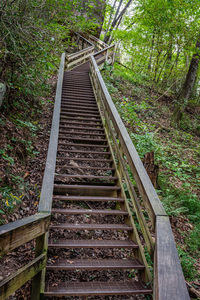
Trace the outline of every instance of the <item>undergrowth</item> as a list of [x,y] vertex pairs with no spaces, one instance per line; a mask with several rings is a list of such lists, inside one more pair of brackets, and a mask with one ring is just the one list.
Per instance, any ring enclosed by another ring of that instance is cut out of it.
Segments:
[[176,228],[176,239],[178,247],[178,252],[186,279],[190,281],[195,281],[199,276],[199,270],[197,270],[197,261],[200,257],[200,228],[199,224],[200,214],[199,188],[200,168],[198,164],[199,156],[199,138],[197,129],[199,126],[199,116],[194,112],[190,113],[186,113],[180,129],[174,128],[170,125],[170,118],[173,111],[173,95],[163,96],[156,89],[153,84],[145,74],[136,74],[128,70],[117,64],[113,67],[105,65],[102,73],[108,89],[117,108],[129,132],[131,138],[142,160],[147,152],[153,151],[155,155],[155,163],[159,166],[158,185],[157,192],[169,216],[173,218],[184,218],[184,222],[189,225],[182,228]]

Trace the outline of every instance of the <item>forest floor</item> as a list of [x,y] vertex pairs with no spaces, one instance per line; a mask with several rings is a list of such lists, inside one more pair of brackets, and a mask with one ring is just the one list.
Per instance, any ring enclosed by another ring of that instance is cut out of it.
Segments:
[[[0,225],[5,224],[34,214],[37,212],[43,176],[46,160],[50,134],[57,76],[52,76],[48,83],[49,87],[49,91],[48,95],[39,99],[38,102],[30,106],[23,102],[18,105],[13,104],[13,108],[8,110],[4,106],[1,111],[0,122],[1,141],[0,144]],[[18,248],[0,259],[0,263],[2,267],[0,271],[0,281],[33,259],[34,251],[34,242],[30,242],[25,245]],[[17,291],[10,299],[30,299],[30,284],[26,284],[23,288]]]
[[156,190],[169,216],[177,245],[179,255],[186,280],[200,293],[200,226],[199,222],[200,216],[200,188],[199,184],[200,174],[199,160],[200,156],[200,106],[194,110],[192,106],[189,106],[186,111],[180,128],[174,128],[170,122],[173,111],[175,98],[168,93],[165,94],[159,91],[149,82],[139,74],[135,74],[128,70],[116,63],[113,69],[109,66],[105,66],[103,70],[103,76],[108,89],[117,108],[126,126],[134,144],[142,160],[147,152],[154,152],[155,162],[159,170],[158,174]]

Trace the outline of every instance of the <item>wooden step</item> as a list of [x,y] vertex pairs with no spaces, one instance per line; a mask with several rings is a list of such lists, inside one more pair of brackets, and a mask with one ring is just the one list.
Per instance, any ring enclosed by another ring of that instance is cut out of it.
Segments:
[[66,112],[80,113],[86,115],[88,115],[88,113],[93,116],[100,116],[98,109],[96,109],[93,111],[94,110],[90,111],[81,109],[79,109],[78,105],[76,108],[61,108],[61,113]]
[[93,296],[98,295],[96,296],[117,295],[130,295],[148,294],[152,294],[152,289],[148,288],[145,288],[145,286],[139,282],[131,280],[127,282],[85,282],[75,283],[71,282],[67,283],[60,283],[54,287],[52,285],[48,287],[44,294],[46,296],[51,297],[58,297],[77,296],[81,297],[82,296]]
[[105,134],[104,133],[100,133],[96,132],[97,133],[92,132],[88,132],[74,131],[65,130],[61,129],[59,132],[59,137],[66,137],[66,135],[69,135],[74,136],[72,135],[80,136],[78,135],[83,136],[83,135],[86,136],[95,136],[95,137],[99,136],[103,138],[105,137]]
[[[74,120],[75,121],[68,120],[64,119],[66,120],[61,120],[60,122],[60,126],[64,126],[64,125],[66,126],[65,127],[77,125],[80,126],[84,126],[86,129],[89,128],[91,129],[92,127],[92,131],[94,129],[99,130],[97,129],[101,130],[105,130],[103,129],[103,125],[101,124],[82,122],[78,122]],[[68,125],[65,124],[70,124]],[[78,128],[80,128],[79,126]]]
[[89,100],[95,101],[96,102],[95,96],[89,95],[91,96],[86,95],[88,96],[84,95],[75,95],[71,93],[71,94],[62,93],[62,97],[61,100],[65,100],[69,101],[71,99],[84,100],[88,101]]
[[79,106],[77,103],[77,105],[70,102],[70,104],[68,101],[68,104],[62,104],[61,106],[61,110],[66,109],[64,110],[71,109],[77,109],[78,106],[79,109],[88,110],[86,111],[91,111],[98,112],[98,110],[97,105],[91,106],[86,104],[84,105],[79,103]]
[[117,210],[99,209],[75,209],[73,208],[67,209],[53,208],[51,212],[53,213],[51,214],[56,214],[56,213],[60,214],[71,215],[114,215],[119,216],[117,215],[126,216],[128,215],[128,213],[127,211],[119,210],[115,209]]
[[110,186],[104,185],[106,186],[96,185],[98,186],[92,185],[85,185],[69,184],[54,184],[54,189],[65,189],[69,190],[72,189],[76,189],[77,191],[81,189],[86,190],[104,190],[115,191],[119,191],[122,189],[118,186]]
[[62,260],[54,261],[56,262],[50,264],[49,262],[47,265],[47,270],[75,270],[79,269],[84,270],[106,270],[127,269],[135,269],[140,270],[144,269],[144,265],[141,264],[138,260],[134,259],[74,259],[70,260]]
[[137,249],[138,249],[138,245],[133,242],[134,241],[128,240],[92,240],[94,239],[88,240],[66,240],[65,238],[65,240],[49,241],[48,247],[51,248],[71,248],[69,249],[78,248],[90,248],[94,249],[99,248],[103,249],[118,248]]
[[102,166],[100,170],[99,167],[81,166],[76,166],[70,165],[72,166],[68,165],[69,166],[64,165],[66,166],[58,166],[59,168],[60,169],[64,171],[70,169],[68,168],[73,169],[79,169],[88,170],[92,170],[103,171],[101,170],[108,171],[115,171],[115,168],[107,168],[103,167],[102,169]]
[[93,98],[77,97],[79,98],[71,96],[67,97],[62,96],[61,101],[62,106],[63,104],[67,104],[71,103],[78,106],[80,104],[87,105],[87,104],[92,106],[96,106],[97,108],[97,103],[95,98]]
[[[85,142],[86,144],[89,143],[89,144],[94,143],[94,144],[97,143],[101,144],[103,143],[107,143],[107,140],[105,139],[95,139],[85,138],[69,137],[64,137],[66,138],[60,137],[60,139],[65,140],[69,140]],[[69,144],[65,144],[66,146]],[[77,143],[73,144],[76,145],[76,144]],[[78,143],[77,144],[78,146]]]
[[74,146],[81,147],[85,147],[89,148],[87,147],[104,148],[109,149],[109,146],[106,144],[99,145],[93,144],[85,144],[77,143],[79,144],[73,143],[67,143],[67,144],[63,142],[60,141],[58,145],[59,146],[67,146],[65,147],[71,146],[69,147]]
[[[57,162],[60,158],[61,161],[63,159],[67,161],[71,160],[75,161],[73,160],[80,161],[85,161],[96,162],[111,163],[112,161],[112,159],[101,159],[89,158],[85,158],[69,157],[64,157],[58,156],[57,158]],[[101,167],[99,167],[99,170],[101,170]]]
[[58,151],[58,152],[65,153],[71,153],[86,154],[91,154],[106,155],[111,155],[111,152],[109,152],[103,151],[105,152],[97,151],[92,151],[76,150],[69,150],[71,149],[67,150],[61,150],[63,149],[59,150]]
[[86,99],[89,98],[94,98],[94,94],[93,91],[90,90],[86,91],[81,91],[81,90],[79,91],[62,90],[62,95],[66,97],[68,96],[69,98],[72,94],[73,97],[77,96],[75,97],[85,97]]
[[[87,126],[82,125],[83,127],[76,126],[72,126],[72,124],[67,126],[60,125],[60,129],[64,129],[68,130],[69,129],[73,129],[78,130],[76,129],[81,130],[88,130],[97,131],[104,132],[104,129],[100,128],[87,127]],[[81,125],[80,123],[79,125]]]
[[[92,91],[92,87],[91,84],[89,84],[86,86],[87,85],[82,85],[82,86],[81,88],[77,88],[74,84],[75,83],[77,83],[77,81],[73,81],[75,82],[67,85],[65,83],[62,88],[62,90],[75,89],[76,92],[84,91],[84,90],[88,91],[88,90]],[[81,80],[82,82],[82,77]]]
[[70,179],[73,178],[78,179],[82,179],[95,180],[93,179],[100,180],[115,181],[119,178],[111,176],[103,176],[87,175],[82,175],[76,174],[78,175],[64,174],[57,174],[56,172],[55,176],[55,180],[57,180],[59,178],[68,179],[66,178]]
[[99,119],[100,121],[100,117],[99,113],[97,114],[83,113],[85,112],[79,111],[81,112],[76,111],[72,111],[64,112],[66,111],[61,111],[61,117],[64,116],[75,116],[79,117],[77,116],[83,117],[87,117],[85,118],[92,117],[96,119]]
[[[92,124],[96,126],[98,126],[102,125],[102,123],[101,118],[97,119],[98,118],[93,119],[95,118],[83,118],[79,117],[76,119],[72,118],[74,117],[68,116],[61,116],[61,121],[60,119],[61,124],[63,122],[70,122],[70,124],[74,124],[72,123],[80,121],[89,122],[86,124],[90,124],[90,125]],[[82,122],[81,124],[83,124]]]
[[124,200],[123,198],[115,197],[110,197],[92,196],[70,196],[58,195],[54,195],[53,198],[53,200],[66,201],[72,201],[79,202],[83,201],[96,202],[106,202],[113,201],[120,202],[124,202]]
[[67,223],[64,223],[56,225],[52,225],[48,228],[53,229],[57,229],[74,230],[111,230],[117,230],[132,231],[133,229],[132,227],[125,224],[87,224],[77,224]]

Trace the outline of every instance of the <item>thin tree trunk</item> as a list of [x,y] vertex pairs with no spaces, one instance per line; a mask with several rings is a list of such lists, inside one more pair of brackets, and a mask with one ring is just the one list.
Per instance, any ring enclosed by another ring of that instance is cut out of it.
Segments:
[[170,36],[169,46],[167,52],[167,56],[165,66],[165,72],[163,77],[162,84],[164,87],[167,83],[167,80],[169,72],[170,72],[170,68],[172,64],[172,45],[173,43],[172,36]]
[[107,35],[108,31],[109,30],[112,18],[115,8],[117,0],[115,0],[113,7],[112,7],[109,19],[106,31],[104,36],[104,40],[103,40],[105,43],[105,39]]
[[199,64],[200,56],[199,52],[200,50],[200,37],[196,44],[197,51],[193,54],[187,74],[186,78],[181,91],[180,92],[177,105],[175,107],[174,112],[172,116],[172,123],[179,126],[185,109],[190,98],[196,81]]
[[148,70],[151,71],[152,67],[152,58],[153,54],[154,42],[155,36],[153,32],[151,47],[149,60],[148,65]]
[[[111,35],[110,35],[108,43],[111,44],[113,39],[113,31]],[[122,20],[122,16],[118,22],[117,26],[116,26],[115,30],[117,30]]]
[[111,34],[113,30],[116,26],[117,25],[119,20],[122,19],[122,18],[129,6],[133,0],[129,0],[127,4],[125,6],[119,14],[119,11],[123,0],[120,0],[120,2],[114,18],[110,28],[108,31],[107,36],[105,38],[105,43],[107,43]]

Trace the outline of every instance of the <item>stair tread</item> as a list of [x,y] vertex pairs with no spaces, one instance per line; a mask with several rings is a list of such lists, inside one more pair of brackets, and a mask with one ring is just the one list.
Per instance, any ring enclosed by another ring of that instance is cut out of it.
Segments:
[[[63,118],[66,122],[69,122],[69,119],[72,124],[74,120],[75,121],[81,121],[94,122],[101,123],[101,119],[100,118],[96,119],[90,118],[82,118],[78,117],[77,119],[74,119],[74,117],[66,116],[61,116],[61,118],[60,122],[63,122]],[[88,123],[86,124],[91,124],[89,123]]]
[[76,178],[80,179],[78,178],[83,179],[98,179],[111,180],[115,180],[119,179],[117,177],[109,176],[103,176],[87,175],[82,175],[76,174],[78,175],[64,174],[59,174],[55,173],[56,179],[57,177],[68,178]]
[[[70,160],[74,161],[72,160],[86,161],[101,162],[107,163],[112,162],[112,159],[100,159],[90,158],[86,158],[70,157],[62,157],[61,156],[57,157],[57,160],[60,159],[68,160]],[[101,167],[99,167],[99,170],[101,170]]]
[[76,135],[80,134],[78,135],[94,136],[98,136],[105,137],[105,134],[104,133],[92,132],[88,132],[74,131],[76,130],[72,131],[62,129],[60,130],[59,131],[59,137],[63,136],[62,135],[67,138],[66,134],[67,135]]
[[[59,137],[60,140],[68,140],[79,141],[94,142],[92,143],[97,142],[102,142],[104,143],[108,141],[105,139],[93,139],[95,138],[91,139],[89,138],[85,138],[69,137]],[[77,143],[73,144],[76,146],[77,145],[78,147],[78,143],[76,144]],[[67,144],[66,145],[67,147]]]
[[61,248],[105,248],[138,248],[138,245],[133,242],[134,241],[128,240],[91,240],[93,239],[87,240],[62,240],[61,239],[54,242],[53,243],[50,239],[48,246],[50,247]]
[[122,198],[107,197],[87,196],[70,196],[58,195],[54,195],[53,198],[55,200],[64,200],[81,201],[113,201],[124,202],[124,199]]
[[76,209],[72,208],[68,209],[63,209],[53,208],[52,211],[52,213],[70,214],[95,214],[100,215],[98,214],[111,215],[128,215],[128,212],[126,211],[121,210],[117,210],[99,209]]
[[125,224],[90,224],[81,224],[67,223],[63,223],[61,224],[55,225],[51,225],[50,228],[53,229],[58,229],[75,230],[112,230],[123,230],[132,231],[132,227]]
[[63,152],[72,153],[87,154],[92,154],[107,155],[111,155],[111,152],[109,151],[95,151],[79,150],[70,150],[72,149],[68,150],[64,150],[60,149],[62,150],[58,150],[58,152],[62,152],[65,153]]
[[[99,167],[92,167],[88,166],[90,167],[84,166],[73,166],[67,165],[69,166],[64,165],[66,166],[62,166],[62,171],[63,170],[68,170],[70,168],[75,169],[79,168],[78,169],[95,170],[102,170],[109,171],[113,171],[116,169],[112,168],[105,168],[107,167],[99,169]],[[61,167],[61,166],[59,167],[60,169]]]
[[[84,127],[72,126],[72,124],[69,126],[70,125],[66,126],[60,125],[60,128],[63,129],[73,129],[86,130],[99,131],[104,132],[104,129],[100,128],[98,128],[86,127],[84,124]],[[79,125],[81,125],[80,123]]]
[[88,269],[108,269],[106,268],[113,269],[117,269],[115,268],[122,269],[128,269],[126,268],[133,269],[142,269],[145,267],[138,260],[134,259],[69,259],[71,260],[65,259],[59,259],[59,260],[52,263],[48,263],[47,265],[47,269],[77,269],[81,268]]
[[128,295],[139,294],[150,294],[152,293],[152,289],[148,288],[144,288],[146,287],[141,283],[136,281],[129,280],[131,281],[123,282],[83,282],[75,283],[71,282],[67,283],[61,283],[54,287],[52,285],[47,287],[47,289],[44,294],[46,296],[82,296],[99,295],[103,296],[104,295],[125,295],[130,294]]
[[79,147],[90,147],[94,148],[92,147],[99,148],[104,148],[109,149],[109,146],[105,144],[100,145],[92,144],[83,144],[77,143],[79,144],[73,143],[67,143],[67,144],[63,142],[60,142],[59,141],[58,146],[63,146],[70,147],[68,146],[72,147],[70,146],[76,147],[74,146]]
[[69,189],[73,188],[78,189],[90,189],[94,190],[92,189],[101,190],[118,190],[122,189],[118,186],[108,186],[104,185],[106,186],[92,185],[85,185],[69,184],[54,184],[54,188],[65,188]]

